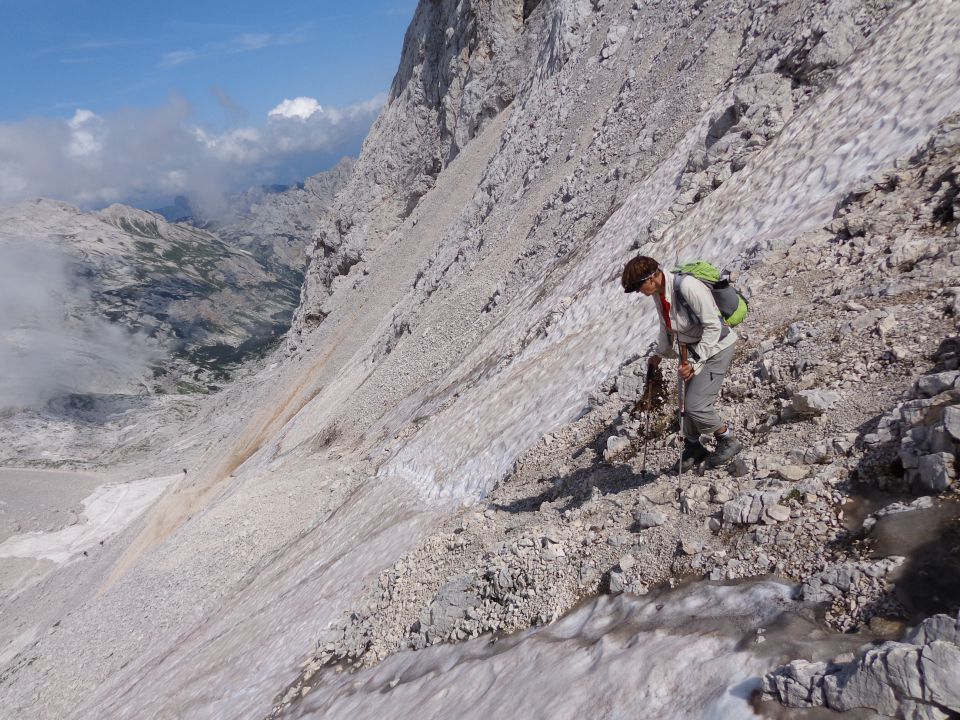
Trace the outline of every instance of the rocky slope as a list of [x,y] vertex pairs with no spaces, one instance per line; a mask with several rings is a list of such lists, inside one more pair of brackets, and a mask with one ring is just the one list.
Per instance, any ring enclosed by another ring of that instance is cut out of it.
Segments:
[[[516,469],[480,508],[461,512],[382,574],[354,610],[320,640],[321,649],[293,688],[294,693],[326,665],[374,663],[402,649],[513,631],[553,621],[583,598],[598,592],[639,594],[686,576],[704,576],[718,581],[773,574],[797,581],[801,599],[826,604],[826,622],[845,632],[861,630],[867,637],[898,635],[903,622],[960,609],[958,587],[948,579],[939,588],[917,580],[918,576],[957,577],[959,508],[954,490],[960,437],[960,290],[954,286],[960,264],[957,168],[960,162],[960,116],[949,117],[918,152],[856,188],[838,204],[833,221],[780,247],[754,247],[728,266],[749,295],[752,309],[723,399],[748,448],[727,469],[701,469],[678,479],[665,471],[677,459],[675,436],[667,431],[675,412],[675,397],[649,419],[634,410],[641,396],[645,358],[626,364],[593,394],[592,409],[576,422],[553,432],[519,459]],[[853,680],[842,701],[827,693],[830,708],[871,707],[890,716],[900,707],[895,701],[856,696]],[[867,486],[921,494],[917,501],[875,496],[873,513],[852,520]],[[811,699],[809,687],[786,691],[771,679],[769,686],[783,691],[777,697]],[[792,664],[786,677],[814,678],[814,672]],[[926,529],[901,535],[903,519]],[[818,689],[827,670],[824,661],[814,669]],[[911,696],[909,703],[930,703],[930,694]],[[954,701],[936,701],[952,712],[960,711]]]
[[[953,485],[930,499],[855,496],[863,481],[945,484],[953,391],[942,372],[954,372],[956,220],[956,121],[960,92],[948,79],[960,72],[954,14],[940,3],[832,2],[423,1],[411,25],[391,95],[344,190],[318,228],[300,307],[283,353],[215,397],[156,462],[191,457],[189,470],[144,518],[79,565],[54,575],[10,604],[5,621],[23,637],[39,637],[35,608],[67,596],[54,631],[21,647],[0,678],[17,717],[190,716],[247,717],[320,713],[324,702],[293,703],[297,695],[332,693],[325,665],[374,664],[399,651],[545,623],[597,591],[641,593],[688,578],[739,579],[772,572],[798,582],[798,613],[827,601],[826,627],[857,629],[864,640],[899,637],[905,623],[952,608],[956,595],[909,579],[950,576]],[[646,476],[631,414],[652,322],[616,283],[623,261],[639,248],[666,260],[700,254],[732,268],[754,303],[723,401],[749,448],[731,468],[691,473],[678,482],[661,471],[675,460],[667,408],[648,441]],[[889,546],[907,517],[932,533]],[[373,680],[377,692],[405,692],[399,675]],[[771,658],[769,670],[796,657]]]

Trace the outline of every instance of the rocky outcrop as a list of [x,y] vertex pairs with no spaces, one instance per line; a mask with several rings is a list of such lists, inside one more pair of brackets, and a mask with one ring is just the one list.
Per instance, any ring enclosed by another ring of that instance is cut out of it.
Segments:
[[[895,454],[904,474],[894,478],[880,477],[877,482],[882,486],[923,493],[947,491],[955,484],[957,477],[957,459],[960,454],[960,371],[954,369],[922,376],[916,382],[910,394],[912,398],[898,404],[888,413],[881,418],[875,430],[865,437],[864,441],[879,452],[898,444]],[[949,351],[950,344],[944,344],[948,351],[937,356],[946,360],[946,365],[956,365],[956,354]]]
[[764,694],[790,707],[826,707],[840,712],[866,708],[886,717],[946,720],[960,713],[960,686],[957,682],[957,670],[960,666],[960,621],[947,615],[937,615],[925,621],[906,636],[903,641],[864,646],[853,659],[828,662],[794,661],[766,675],[763,680]]
[[299,333],[327,316],[323,304],[334,278],[344,275],[406,218],[435,183],[437,175],[482,128],[513,101],[525,64],[536,55],[531,34],[524,32],[523,4],[517,0],[466,3],[442,0],[420,3],[405,36],[399,68],[391,86],[387,104],[368,135],[348,188],[332,206],[329,217],[319,225],[311,251],[311,263],[297,316],[296,329]]
[[751,156],[758,152],[777,136],[794,113],[793,92],[789,78],[776,73],[763,73],[744,78],[734,90],[729,106],[714,113],[703,140],[690,154],[679,184],[680,192],[673,204],[651,220],[645,233],[640,234],[635,243],[660,240],[668,227],[690,207],[699,202],[745,167]]

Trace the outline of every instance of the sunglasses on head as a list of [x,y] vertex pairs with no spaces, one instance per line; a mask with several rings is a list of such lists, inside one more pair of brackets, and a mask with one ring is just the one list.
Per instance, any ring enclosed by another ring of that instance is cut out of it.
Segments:
[[655,276],[658,270],[654,270],[653,272],[640,280],[632,284],[629,288],[625,289],[625,293],[630,293],[639,292],[644,284]]

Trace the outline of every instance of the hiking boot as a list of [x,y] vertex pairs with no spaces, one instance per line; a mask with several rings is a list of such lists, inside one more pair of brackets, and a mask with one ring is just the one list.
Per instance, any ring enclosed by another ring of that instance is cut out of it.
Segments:
[[671,473],[685,472],[691,469],[708,457],[709,451],[698,440],[692,441],[684,439],[684,444],[682,458],[682,468],[679,460],[675,463],[671,469]]
[[735,457],[743,448],[742,444],[731,434],[726,437],[722,437],[717,439],[715,451],[709,457],[707,462],[710,467],[719,467],[727,463]]

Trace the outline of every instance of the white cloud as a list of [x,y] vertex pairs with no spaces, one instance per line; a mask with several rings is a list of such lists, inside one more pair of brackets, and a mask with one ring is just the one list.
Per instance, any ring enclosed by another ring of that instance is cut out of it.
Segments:
[[[172,194],[186,194],[200,202],[215,202],[225,193],[260,183],[288,182],[318,171],[321,158],[328,162],[357,150],[385,100],[383,95],[344,108],[324,107],[311,98],[294,98],[283,112],[271,112],[261,124],[246,124],[220,132],[194,124],[188,104],[175,98],[162,107],[150,110],[123,110],[100,116],[87,109],[77,110],[70,120],[33,119],[19,123],[0,123],[0,205],[10,205],[32,197],[54,197],[87,208],[118,202],[150,206],[157,201],[167,202]],[[308,113],[312,101],[317,109]]]
[[78,109],[71,120],[67,124],[71,132],[69,141],[67,145],[67,153],[70,157],[78,159],[95,155],[102,150],[102,119],[91,111],[83,109]]
[[299,97],[292,99],[285,99],[268,113],[268,117],[274,117],[297,118],[305,120],[315,114],[324,112],[322,107],[316,99],[308,97]]
[[130,333],[89,311],[92,303],[89,290],[78,277],[69,270],[67,259],[58,252],[32,243],[0,245],[0,353],[0,410],[40,405],[55,396],[67,393],[98,393],[129,392],[139,385],[158,352],[143,335]]

